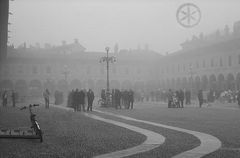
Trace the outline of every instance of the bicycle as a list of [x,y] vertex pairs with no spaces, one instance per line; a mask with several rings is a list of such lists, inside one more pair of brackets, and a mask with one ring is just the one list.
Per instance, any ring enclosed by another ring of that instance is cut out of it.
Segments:
[[32,107],[35,107],[40,105],[38,104],[31,104],[27,107],[28,106],[25,106],[19,109],[22,110],[27,109],[28,107],[30,115],[31,127],[34,131],[36,135],[40,140],[40,142],[43,142],[43,133],[36,119],[36,113],[35,115],[32,111]]

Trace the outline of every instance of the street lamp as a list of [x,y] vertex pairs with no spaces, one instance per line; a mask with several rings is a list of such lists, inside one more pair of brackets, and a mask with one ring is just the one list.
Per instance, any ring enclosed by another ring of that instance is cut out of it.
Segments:
[[109,57],[109,53],[108,55],[110,49],[111,48],[107,47],[105,49],[107,53],[107,56],[101,57],[100,59],[100,63],[105,62],[107,63],[107,82],[106,97],[106,104],[109,105],[110,105],[110,92],[109,77],[109,62],[113,63],[116,62],[116,58],[113,56]]

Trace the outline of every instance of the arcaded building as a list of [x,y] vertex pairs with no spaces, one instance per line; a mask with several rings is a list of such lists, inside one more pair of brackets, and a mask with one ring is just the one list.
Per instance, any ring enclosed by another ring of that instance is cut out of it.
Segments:
[[194,35],[191,41],[187,41],[182,44],[182,50],[176,52],[168,55],[160,59],[159,66],[160,64],[159,75],[159,83],[161,88],[169,89],[167,88],[178,89],[183,88],[191,90],[195,92],[200,89],[205,90],[211,90],[219,91],[231,89],[232,90],[236,90],[240,88],[240,22],[236,22],[232,30],[227,26],[222,30],[218,30],[210,35],[206,35],[200,34],[198,37]]
[[[94,90],[97,96],[99,94],[101,89],[106,88],[106,63],[100,63],[100,58],[106,56],[106,52],[87,52],[85,48],[76,40],[72,43],[67,45],[64,41],[60,46],[55,46],[46,45],[44,49],[37,46],[32,46],[27,48],[25,43],[17,49],[10,47],[8,49],[8,55],[5,61],[0,64],[0,73],[1,89],[14,90],[24,95],[33,95],[37,96],[42,94],[43,89],[48,88],[52,93],[56,90],[65,92],[74,89],[90,88]],[[156,66],[161,55],[155,52],[148,50],[119,50],[114,49],[109,51],[109,56],[116,56],[116,62],[110,64],[109,75],[110,73],[110,88],[129,89],[133,89],[137,91],[145,91],[154,88],[153,81],[157,79],[156,70]]]

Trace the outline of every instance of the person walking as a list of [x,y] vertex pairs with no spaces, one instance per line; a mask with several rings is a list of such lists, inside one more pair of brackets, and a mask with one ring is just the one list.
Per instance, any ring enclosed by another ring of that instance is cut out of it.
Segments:
[[180,103],[180,107],[183,108],[184,106],[183,107],[184,101],[184,93],[182,89],[180,89],[179,92]]
[[240,90],[238,90],[237,95],[237,100],[239,108],[240,108]]
[[203,94],[202,90],[199,90],[198,93],[199,106],[201,109],[203,102]]
[[168,108],[171,108],[172,107],[173,99],[173,94],[171,89],[170,88],[167,95],[168,101]]
[[129,94],[129,99],[130,109],[133,109],[134,97],[134,93],[132,89],[130,89]]
[[12,100],[12,106],[15,107],[16,103],[16,92],[15,94],[14,90],[12,90],[12,96],[11,94]]
[[94,93],[90,88],[88,92],[87,91],[88,104],[87,111],[92,111],[92,109],[94,98]]
[[8,95],[6,90],[5,90],[2,95],[2,104],[4,107],[7,106],[7,101]]
[[45,108],[49,109],[49,101],[50,93],[48,89],[47,89],[43,92],[43,96],[45,101]]

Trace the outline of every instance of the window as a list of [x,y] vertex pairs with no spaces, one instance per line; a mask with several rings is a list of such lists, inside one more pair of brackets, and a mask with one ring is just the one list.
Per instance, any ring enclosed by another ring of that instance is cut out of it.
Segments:
[[33,66],[32,68],[32,72],[33,74],[37,74],[38,73],[37,66]]
[[89,74],[91,73],[91,69],[88,65],[86,73]]
[[[137,73],[140,74],[141,72],[141,70],[139,69],[137,69]],[[163,70],[162,68],[162,72],[163,74]]]
[[220,63],[219,64],[221,68],[223,66],[223,62],[221,57],[220,59]]
[[197,70],[199,68],[199,64],[197,60],[196,65]]
[[202,65],[203,63],[203,68],[207,67],[206,66],[205,61],[204,59],[203,61]]
[[211,67],[214,67],[214,61],[215,60],[211,59]]
[[51,73],[51,68],[52,67],[48,66],[46,68],[46,73],[49,74]]
[[228,56],[228,65],[231,66],[232,66],[232,60],[231,56]]
[[129,74],[129,71],[127,67],[125,70],[126,75],[127,74]]
[[23,67],[24,66],[20,65],[18,67],[18,71],[17,69],[18,73],[23,73]]
[[172,65],[172,72],[173,74],[175,70],[175,66],[173,65]]

